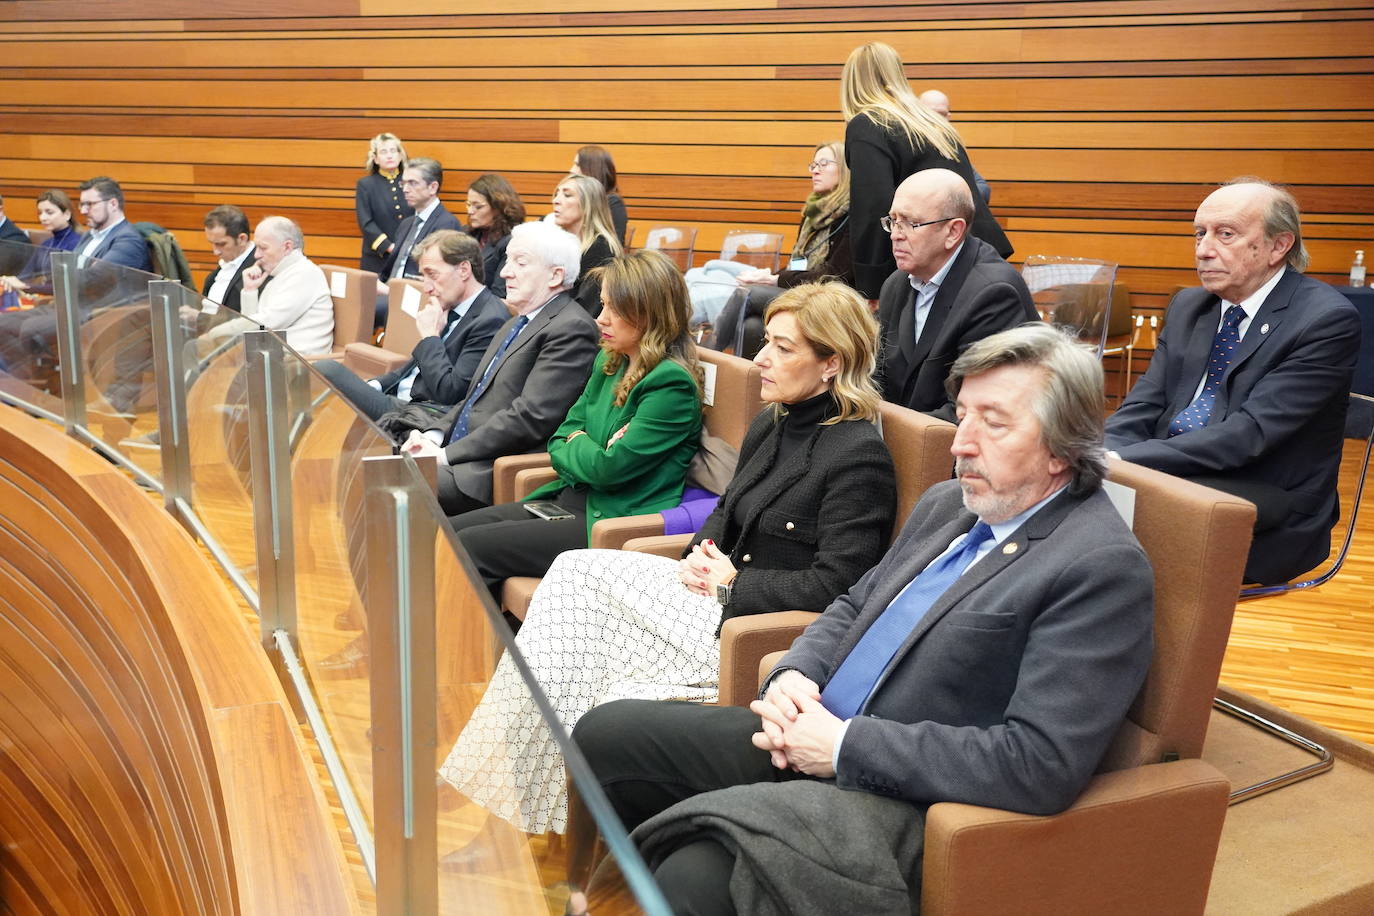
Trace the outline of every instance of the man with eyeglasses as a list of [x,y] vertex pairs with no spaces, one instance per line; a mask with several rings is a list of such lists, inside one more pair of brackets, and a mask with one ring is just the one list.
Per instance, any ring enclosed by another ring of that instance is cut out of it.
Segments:
[[376,324],[380,326],[385,324],[388,312],[388,283],[390,279],[403,277],[418,278],[421,271],[413,252],[415,245],[433,232],[443,229],[463,231],[462,223],[438,200],[443,174],[442,166],[437,160],[425,157],[411,158],[402,174],[402,190],[408,205],[415,211],[398,225],[396,237],[399,241],[387,258],[378,279]]
[[909,176],[896,190],[890,214],[880,224],[889,233],[897,269],[886,280],[879,295],[880,351],[875,379],[886,400],[954,422],[956,412],[944,385],[951,365],[966,347],[978,340],[1038,318],[1029,291],[1016,270],[1002,258],[992,246],[967,233],[975,211],[969,184],[958,173],[943,169],[927,169]]
[[78,265],[83,268],[89,259],[94,258],[144,271],[151,271],[151,263],[147,244],[143,237],[125,218],[123,193],[118,183],[109,177],[100,176],[88,179],[79,186],[79,210],[84,217],[90,230],[77,247]]

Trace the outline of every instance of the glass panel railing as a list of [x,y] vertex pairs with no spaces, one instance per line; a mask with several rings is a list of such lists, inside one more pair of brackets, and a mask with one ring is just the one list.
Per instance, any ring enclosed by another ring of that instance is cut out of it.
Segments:
[[63,415],[57,353],[55,343],[56,325],[50,249],[0,240],[0,398],[56,418]]

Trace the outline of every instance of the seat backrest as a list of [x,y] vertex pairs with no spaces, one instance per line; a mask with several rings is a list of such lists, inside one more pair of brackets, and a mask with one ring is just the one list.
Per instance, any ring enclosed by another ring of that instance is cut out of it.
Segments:
[[704,407],[704,422],[709,433],[728,442],[737,449],[741,446],[749,425],[765,405],[760,396],[761,376],[759,368],[750,361],[716,351],[698,349],[698,357],[702,363],[715,369],[714,391],[712,403]]
[[632,225],[627,225],[624,238],[622,242],[622,246],[627,253],[632,251],[636,234],[636,226]]
[[1155,593],[1154,653],[1144,685],[1099,769],[1108,771],[1155,763],[1174,755],[1185,758],[1200,756],[1249,548],[1256,507],[1241,498],[1133,464],[1112,459],[1108,478],[1135,491],[1134,532],[1153,566]]
[[953,460],[951,453],[956,427],[951,423],[883,400],[879,407],[882,436],[893,458],[897,480],[897,511],[894,527],[894,535],[905,523],[916,503],[929,487],[952,476]]
[[1030,255],[1023,264],[1022,276],[1043,319],[1070,332],[1080,340],[1095,347],[1097,356],[1101,356],[1105,344],[1113,299],[1113,287],[1117,264],[1093,259],[1039,255]]
[[423,300],[422,283],[414,279],[394,278],[388,281],[388,315],[381,344],[387,351],[407,355],[411,354],[421,338],[415,323],[414,315],[402,306],[409,297],[417,310]]
[[50,231],[43,229],[24,229],[28,237],[30,245],[38,246],[50,239],[53,235]]
[[1107,331],[1106,335],[1108,339],[1121,337],[1134,333],[1134,316],[1131,309],[1129,288],[1124,284],[1117,282],[1112,285],[1109,311],[1106,319]]
[[729,230],[723,241],[720,254],[720,259],[747,264],[776,273],[778,269],[783,238],[781,233],[756,230]]
[[376,273],[355,268],[320,264],[330,289],[334,307],[334,350],[342,350],[348,343],[367,342],[372,339],[376,310]]
[[691,267],[694,254],[697,231],[696,227],[666,225],[650,227],[646,234],[643,248],[659,250],[684,271]]

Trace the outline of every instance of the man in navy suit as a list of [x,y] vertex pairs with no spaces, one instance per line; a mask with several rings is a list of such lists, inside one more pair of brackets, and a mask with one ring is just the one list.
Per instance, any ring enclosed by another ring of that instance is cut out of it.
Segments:
[[[623,699],[593,708],[572,733],[615,810],[638,842],[675,912],[754,912],[765,897],[777,912],[838,911],[847,904],[857,912],[907,910],[909,876],[919,872],[923,810],[930,802],[953,801],[1045,815],[1068,808],[1089,781],[1142,684],[1152,653],[1153,573],[1140,546],[1103,491],[1102,373],[1093,355],[1050,326],[1033,323],[973,343],[955,363],[949,380],[961,423],[952,448],[958,480],[937,484],[924,495],[886,556],[797,637],[750,708]],[[870,896],[879,870],[889,897],[880,908]]]
[[119,184],[109,177],[100,176],[89,179],[80,185],[79,209],[85,216],[90,230],[76,248],[79,267],[84,267],[89,258],[94,258],[147,272],[152,270],[147,244],[141,234],[127,221],[124,211],[124,197]]
[[1292,194],[1260,179],[1241,177],[1211,193],[1198,209],[1194,225],[1196,265],[1203,286],[1181,291],[1172,302],[1149,368],[1106,425],[1106,445],[1125,459],[1239,495],[1255,503],[1259,513],[1246,571],[1246,580],[1268,584],[1286,581],[1319,565],[1329,554],[1330,532],[1339,516],[1337,485],[1348,396],[1360,341],[1360,316],[1353,306],[1330,286],[1301,275],[1309,259],[1302,243],[1299,208]]
[[444,207],[438,196],[442,185],[443,170],[439,162],[431,158],[419,157],[410,159],[402,174],[402,190],[407,202],[415,212],[399,224],[396,235],[397,243],[385,261],[378,279],[377,324],[384,327],[388,310],[387,298],[388,294],[387,281],[394,278],[418,276],[420,271],[415,245],[430,234],[443,229],[462,231],[463,227],[457,218]]
[[339,362],[328,360],[317,363],[315,367],[372,420],[411,402],[431,407],[437,415],[464,400],[479,360],[495,334],[510,316],[503,302],[484,285],[483,262],[479,246],[471,236],[452,230],[441,230],[425,237],[415,248],[426,299],[414,317],[421,339],[412,352],[411,360],[395,370],[365,382]]

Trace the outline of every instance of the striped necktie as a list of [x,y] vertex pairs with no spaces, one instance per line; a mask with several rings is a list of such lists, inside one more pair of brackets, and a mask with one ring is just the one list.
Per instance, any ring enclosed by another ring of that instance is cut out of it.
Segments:
[[471,412],[474,405],[486,388],[508,349],[529,321],[528,316],[520,316],[505,337],[477,383],[470,390],[457,420],[446,444],[451,444],[467,434]]

